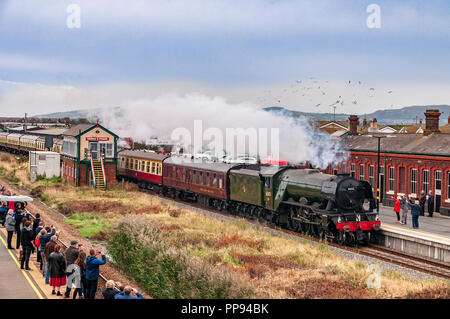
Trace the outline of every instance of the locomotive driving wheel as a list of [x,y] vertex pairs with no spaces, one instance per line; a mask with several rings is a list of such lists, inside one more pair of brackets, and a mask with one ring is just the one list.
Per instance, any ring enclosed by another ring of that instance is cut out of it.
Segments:
[[293,218],[296,218],[298,214],[297,208],[296,208],[292,206],[289,208],[288,219],[288,229],[292,231],[296,231],[296,232],[300,229],[300,225],[301,223],[297,220]]
[[340,230],[338,230],[337,233],[336,239],[336,243],[340,245],[344,245],[346,241],[346,236],[345,232],[344,232]]

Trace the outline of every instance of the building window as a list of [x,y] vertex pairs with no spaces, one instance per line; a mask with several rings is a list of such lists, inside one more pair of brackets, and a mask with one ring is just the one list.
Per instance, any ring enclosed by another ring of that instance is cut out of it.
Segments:
[[342,164],[342,173],[347,173],[347,167],[345,162],[343,163]]
[[350,166],[351,171],[350,172],[351,177],[355,178],[355,164],[353,163],[351,163]]
[[441,190],[442,184],[441,186],[442,181],[441,176],[442,172],[440,170],[436,170],[435,173],[435,193],[438,192],[442,191]]
[[417,194],[417,170],[416,168],[412,168],[411,171],[411,193],[413,194]]
[[394,184],[395,178],[395,169],[392,165],[390,168],[389,166],[389,190],[394,192],[395,191],[394,187],[395,183]]
[[359,167],[359,178],[360,180],[364,180],[364,164],[360,164]]
[[369,182],[372,187],[374,186],[374,167],[373,165],[369,165]]
[[447,174],[447,188],[448,186],[447,195],[447,199],[450,199],[450,170]]
[[429,170],[423,170],[423,177],[422,181],[423,183],[422,190],[426,193],[424,194],[428,194],[429,188]]

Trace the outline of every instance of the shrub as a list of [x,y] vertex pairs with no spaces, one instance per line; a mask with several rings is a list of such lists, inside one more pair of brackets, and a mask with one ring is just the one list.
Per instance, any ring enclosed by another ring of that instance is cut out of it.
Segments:
[[242,298],[250,296],[250,290],[237,281],[230,272],[218,267],[214,268],[196,256],[189,255],[181,248],[170,247],[166,232],[162,232],[158,223],[154,221],[143,220],[139,217],[131,216],[118,223],[109,236],[108,245],[108,250],[118,268],[122,270],[142,285],[146,292],[155,298]]

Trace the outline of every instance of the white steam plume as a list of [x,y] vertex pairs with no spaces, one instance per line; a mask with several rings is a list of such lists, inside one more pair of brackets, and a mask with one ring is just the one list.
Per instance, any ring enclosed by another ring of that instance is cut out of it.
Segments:
[[[209,128],[219,128],[225,137],[226,128],[244,128],[267,128],[270,133],[271,128],[279,128],[279,151],[280,159],[295,163],[308,161],[316,167],[325,168],[332,163],[337,163],[345,159],[347,155],[341,150],[338,142],[332,139],[328,134],[313,130],[306,118],[294,119],[271,113],[258,108],[255,104],[248,102],[234,104],[228,103],[223,97],[210,97],[196,93],[191,93],[183,96],[172,94],[164,95],[151,100],[147,99],[128,101],[114,111],[110,109],[103,109],[98,115],[103,125],[122,137],[131,137],[136,141],[142,140],[147,141],[152,137],[157,136],[159,140],[169,141],[173,130],[177,128],[186,128],[193,134],[194,120],[202,120],[203,131]],[[233,153],[234,150],[225,149],[227,153]],[[204,150],[208,142],[203,141]]]

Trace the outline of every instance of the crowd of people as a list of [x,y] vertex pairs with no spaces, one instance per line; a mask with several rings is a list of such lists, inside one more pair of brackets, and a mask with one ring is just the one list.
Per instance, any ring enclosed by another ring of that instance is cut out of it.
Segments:
[[422,190],[421,195],[418,199],[409,196],[409,200],[404,194],[403,196],[391,197],[395,200],[394,211],[396,214],[397,218],[396,222],[405,225],[407,224],[407,217],[409,209],[411,209],[412,223],[412,227],[416,229],[419,228],[419,216],[425,216],[425,205],[427,205],[428,217],[433,217],[434,207],[434,197],[432,191],[429,191],[428,195]]
[[[102,251],[93,249],[87,250],[82,244],[72,239],[69,247],[63,252],[58,240],[58,235],[54,226],[45,224],[38,212],[33,219],[26,209],[26,202],[0,202],[0,224],[7,230],[7,248],[20,250],[20,265],[23,270],[30,271],[30,256],[36,252],[36,260],[39,265],[39,270],[45,278],[45,283],[52,287],[52,294],[67,299],[94,299],[97,291],[100,274],[100,266],[106,264],[106,256]],[[106,287],[102,292],[104,299],[144,299],[143,295],[130,286],[123,287],[120,283],[111,280],[106,283]],[[7,196],[15,196],[10,192],[0,185],[0,194]],[[16,237],[15,249],[12,242],[14,233]],[[65,286],[64,294],[60,290]]]

